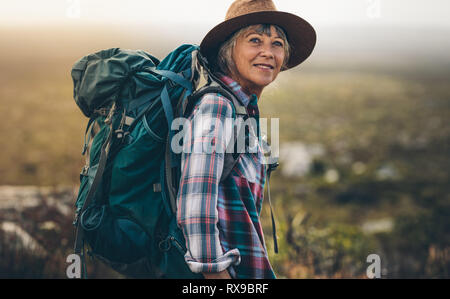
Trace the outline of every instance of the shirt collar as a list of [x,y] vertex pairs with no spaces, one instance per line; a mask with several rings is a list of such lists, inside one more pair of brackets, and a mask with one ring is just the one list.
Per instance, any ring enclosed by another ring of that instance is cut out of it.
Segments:
[[230,77],[222,73],[218,73],[217,75],[219,79],[229,87],[234,93],[238,98],[242,104],[246,107],[248,106],[251,101],[255,105],[257,101],[257,97],[254,93],[250,96],[249,96],[243,91],[241,86],[234,80]]

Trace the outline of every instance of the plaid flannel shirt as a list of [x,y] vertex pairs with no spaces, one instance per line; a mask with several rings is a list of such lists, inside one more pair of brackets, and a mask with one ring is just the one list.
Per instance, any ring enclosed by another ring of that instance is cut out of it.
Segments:
[[[231,138],[222,125],[228,120],[232,119],[232,107],[230,101],[219,94],[205,94],[194,109],[189,119],[191,125],[184,136],[180,184],[177,199],[177,220],[186,240],[187,251],[185,259],[190,269],[195,273],[210,272],[221,272],[227,268],[232,278],[276,278],[269,261],[266,248],[261,224],[259,219],[262,205],[266,175],[266,165],[262,163],[262,153],[259,141],[257,151],[247,151],[243,153],[227,178],[220,183],[224,162],[224,153]],[[256,95],[248,97],[237,83],[227,76],[220,75],[220,79],[230,87],[241,102],[247,109],[249,116],[257,120],[257,132],[255,137],[259,135],[259,113]],[[205,151],[205,146],[213,145],[214,150]],[[200,120],[208,119],[206,127]]]

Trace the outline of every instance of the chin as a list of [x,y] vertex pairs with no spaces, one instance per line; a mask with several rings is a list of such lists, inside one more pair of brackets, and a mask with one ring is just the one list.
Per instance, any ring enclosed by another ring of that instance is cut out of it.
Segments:
[[274,81],[274,80],[273,76],[255,76],[252,81],[255,85],[259,86],[264,87],[268,85]]
[[261,71],[257,70],[256,72],[252,72],[251,75],[251,80],[256,84],[260,86],[266,86],[272,82],[273,82],[276,77],[274,71]]

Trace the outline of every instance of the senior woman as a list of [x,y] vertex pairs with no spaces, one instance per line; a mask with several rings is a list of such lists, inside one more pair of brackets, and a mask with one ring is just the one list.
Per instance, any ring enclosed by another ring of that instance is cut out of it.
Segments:
[[[191,145],[216,144],[215,151],[209,152],[182,153],[182,169],[179,192],[177,198],[177,221],[185,237],[187,250],[185,259],[192,272],[202,273],[205,278],[277,278],[269,261],[260,220],[260,215],[267,172],[266,164],[262,162],[261,142],[258,142],[257,151],[245,151],[234,166],[229,176],[223,180],[220,179],[224,165],[224,150],[230,140],[222,130],[222,126],[214,126],[208,133],[194,131],[203,129],[195,125],[187,138]],[[221,81],[230,87],[236,97],[246,108],[249,117],[256,119],[257,128],[250,133],[259,138],[259,118],[258,101],[264,88],[275,80],[280,71],[289,69],[303,62],[312,52],[316,39],[315,32],[311,25],[301,18],[289,13],[277,11],[273,2],[269,0],[236,0],[229,8],[224,21],[212,29],[203,39],[200,48]],[[233,108],[229,100],[217,93],[209,93],[202,97],[190,116],[191,121],[204,117],[212,118],[213,122],[222,123],[233,116]]]

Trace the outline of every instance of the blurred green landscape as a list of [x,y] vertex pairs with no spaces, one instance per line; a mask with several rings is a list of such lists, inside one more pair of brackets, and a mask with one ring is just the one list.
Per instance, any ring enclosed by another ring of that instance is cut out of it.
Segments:
[[[449,278],[450,264],[449,116],[450,110],[450,42],[440,40],[450,32],[427,29],[413,32],[404,28],[365,29],[333,28],[320,34],[316,50],[308,61],[292,71],[280,74],[278,79],[263,92],[259,107],[263,117],[280,119],[280,168],[273,174],[270,185],[278,232],[279,254],[274,254],[269,209],[266,201],[262,217],[269,256],[279,278],[366,278],[367,256],[375,253],[381,257],[382,278]],[[70,72],[72,64],[84,55],[106,48],[115,47],[146,50],[160,59],[182,43],[198,43],[194,35],[172,36],[154,28],[146,30],[136,28],[86,27],[81,28],[17,27],[0,27],[0,114],[3,120],[1,128],[0,185],[27,186],[46,186],[76,190],[83,161],[81,154],[84,129],[87,121],[74,102]],[[0,277],[65,277],[65,257],[70,254],[73,240],[71,219],[60,219],[61,230],[50,232],[39,228],[41,224],[52,219],[52,213],[34,211],[16,219],[26,219],[29,233],[43,245],[58,252],[58,256],[50,259],[31,255],[26,258],[4,244],[0,246]],[[93,278],[117,276],[98,265],[91,272]],[[64,195],[75,200],[75,191]],[[9,219],[1,212],[0,223]],[[416,36],[427,37],[426,42]]]

